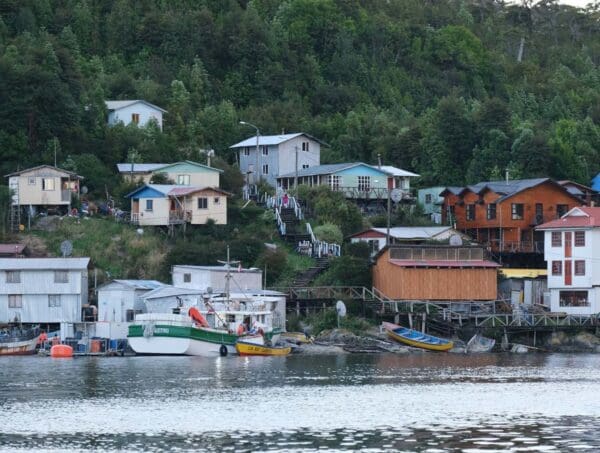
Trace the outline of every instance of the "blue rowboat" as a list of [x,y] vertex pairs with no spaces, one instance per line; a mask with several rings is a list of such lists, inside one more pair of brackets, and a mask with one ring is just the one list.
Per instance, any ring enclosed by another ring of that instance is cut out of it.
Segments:
[[397,341],[415,347],[437,351],[448,351],[454,346],[452,341],[419,332],[415,330],[407,328],[391,323],[384,322],[382,324],[388,336]]

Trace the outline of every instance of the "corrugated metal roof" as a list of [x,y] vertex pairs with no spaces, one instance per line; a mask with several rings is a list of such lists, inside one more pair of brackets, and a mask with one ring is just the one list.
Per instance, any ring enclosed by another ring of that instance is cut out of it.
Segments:
[[[292,134],[269,135],[259,135],[259,146],[266,145],[278,145],[292,139],[300,136],[304,136],[322,144],[327,145],[323,141],[317,138],[306,133],[290,133]],[[256,135],[253,136],[231,146],[229,148],[252,147],[256,147]]]
[[124,279],[116,279],[111,282],[107,284],[115,283],[119,283],[136,289],[146,289],[151,290],[165,286],[167,286],[163,283],[155,280],[142,280],[128,279],[130,280]]
[[536,227],[536,230],[571,228],[600,228],[600,207],[575,207],[559,219],[548,222]]
[[169,285],[164,286],[148,292],[141,296],[142,299],[154,299],[158,298],[178,296],[185,295],[201,295],[206,293],[206,291],[197,290],[195,289],[174,287]]
[[[221,272],[227,272],[227,266],[210,266],[188,265],[183,265],[174,265],[172,269],[178,268],[182,268],[191,269],[212,271]],[[262,272],[261,269],[253,268],[242,268],[241,271],[243,273],[258,273]],[[234,266],[230,268],[232,274],[239,273],[238,268]]]
[[90,262],[90,258],[86,257],[84,258],[0,258],[0,270],[48,270],[46,269],[56,270],[87,269]]
[[129,106],[138,103],[143,103],[164,113],[168,112],[164,109],[144,100],[137,100],[119,100],[105,101],[106,106],[108,110],[118,110]]
[[430,267],[453,268],[495,268],[500,267],[500,265],[491,261],[483,260],[467,260],[463,261],[443,260],[402,260],[390,259],[390,263],[400,267]]
[[[139,173],[151,172],[167,165],[163,163],[133,163],[133,172]],[[128,173],[132,172],[132,163],[118,163],[117,165],[119,172],[124,173]]]
[[[450,226],[434,227],[420,227],[396,227],[390,228],[390,236],[395,239],[433,239],[437,236],[452,229]],[[371,229],[380,233],[387,234],[387,228],[373,228]]]
[[34,167],[15,172],[5,175],[5,177],[15,176],[32,171],[38,170],[44,168],[49,168],[57,171],[58,172],[66,174],[79,179],[84,179],[83,177],[73,172],[49,165],[41,165]]
[[392,166],[389,166],[385,165],[380,167],[382,170],[391,175],[397,177],[418,177],[421,175],[414,173]]

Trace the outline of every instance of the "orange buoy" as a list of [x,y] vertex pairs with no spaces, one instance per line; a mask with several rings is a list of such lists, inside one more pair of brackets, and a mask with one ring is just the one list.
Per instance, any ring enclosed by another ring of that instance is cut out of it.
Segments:
[[196,322],[201,326],[204,327],[208,327],[210,326],[206,319],[205,318],[196,307],[191,307],[188,312],[188,315]]
[[73,357],[73,349],[71,346],[62,344],[58,344],[51,347],[50,353],[51,357],[58,358],[69,358]]

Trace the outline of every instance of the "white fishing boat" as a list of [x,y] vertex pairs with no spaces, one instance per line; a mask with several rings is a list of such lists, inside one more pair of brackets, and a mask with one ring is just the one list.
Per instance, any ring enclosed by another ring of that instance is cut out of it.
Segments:
[[28,328],[24,328],[17,326],[9,326],[0,330],[0,356],[5,355],[27,355],[35,353],[35,351],[40,335],[41,335],[39,327]]

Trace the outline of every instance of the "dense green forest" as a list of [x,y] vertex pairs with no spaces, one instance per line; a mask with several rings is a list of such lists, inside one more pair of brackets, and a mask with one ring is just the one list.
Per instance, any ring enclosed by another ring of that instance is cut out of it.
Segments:
[[[84,175],[89,189],[101,193],[115,184],[115,163],[132,159],[149,162],[187,158],[202,160],[198,149],[215,148],[221,167],[236,163],[228,146],[254,132],[237,124],[241,119],[258,125],[263,133],[308,131],[329,144],[322,154],[322,162],[361,160],[374,163],[380,153],[384,162],[421,173],[419,184],[462,184],[499,176],[509,167],[512,176],[549,176],[587,183],[600,167],[600,7],[577,9],[549,1],[510,4],[494,0],[31,0],[4,0],[0,5],[0,169],[4,174],[39,163],[53,163],[56,150],[58,164]],[[106,126],[105,99],[144,99],[167,109],[163,130]]]

